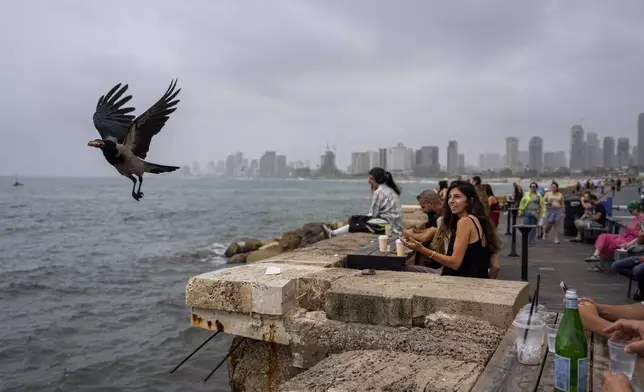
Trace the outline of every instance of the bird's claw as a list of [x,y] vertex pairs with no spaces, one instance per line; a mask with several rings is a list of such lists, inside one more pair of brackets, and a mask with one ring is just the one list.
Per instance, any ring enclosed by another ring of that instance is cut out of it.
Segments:
[[142,192],[138,192],[137,195],[139,199],[143,197],[144,195],[144,193]]
[[132,197],[138,202],[140,200],[140,196],[138,194],[132,193]]

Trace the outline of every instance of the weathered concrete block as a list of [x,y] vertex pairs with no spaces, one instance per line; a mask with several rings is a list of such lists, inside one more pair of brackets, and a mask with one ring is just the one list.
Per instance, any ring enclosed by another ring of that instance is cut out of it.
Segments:
[[415,291],[419,290],[422,285],[436,278],[430,274],[399,273],[386,271],[377,271],[375,275],[356,275],[344,277],[333,282],[330,289],[326,293],[325,311],[330,319],[342,321],[393,326],[412,327],[412,297]]
[[351,253],[368,244],[376,240],[376,235],[365,233],[350,233],[321,241],[306,247],[287,252],[261,261],[261,263],[285,263],[290,264],[316,266],[328,268],[331,267],[343,267],[346,261],[347,254]]
[[395,326],[407,326],[423,324],[425,316],[438,311],[474,317],[491,323],[496,326],[507,328],[513,317],[528,300],[528,285],[524,282],[505,281],[452,277],[444,277],[432,274],[401,272],[378,271],[374,276],[349,276],[335,280],[326,295],[325,309],[329,318],[342,321]]
[[415,292],[412,302],[412,311],[415,324],[424,322],[424,317],[438,311],[446,313],[472,317],[489,322],[493,325],[506,329],[522,306],[528,302],[528,282],[465,278],[448,276],[442,276],[433,284],[427,284]]
[[380,350],[359,350],[332,355],[314,367],[283,383],[279,388],[279,392],[318,392],[341,391],[469,391],[482,370],[482,365],[443,358]]
[[266,275],[265,273],[270,264],[254,264],[231,268],[223,269],[195,276],[189,280],[186,290],[186,304],[193,307],[242,313],[256,313],[272,315],[282,315],[295,305],[296,278],[304,276],[319,271],[321,267],[281,264],[276,266],[282,270],[279,275]]
[[358,274],[359,272],[355,270],[342,268],[326,268],[318,272],[298,278],[296,292],[297,300],[296,302],[298,307],[308,310],[323,310],[326,302],[326,292],[331,288],[331,284],[338,279],[344,277]]
[[288,345],[290,341],[290,336],[285,329],[284,317],[280,316],[271,316],[255,314],[246,314],[199,308],[192,308],[191,321],[191,325],[197,327],[224,332],[233,335],[285,345]]

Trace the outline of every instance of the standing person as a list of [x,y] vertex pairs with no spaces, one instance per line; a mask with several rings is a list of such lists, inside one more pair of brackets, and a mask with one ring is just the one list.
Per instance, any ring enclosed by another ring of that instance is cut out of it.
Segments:
[[475,187],[482,184],[482,181],[480,176],[473,176],[470,181],[472,185],[476,186]]
[[518,208],[521,200],[523,197],[524,193],[522,188],[520,184],[514,181],[513,185],[514,191],[513,195],[514,207]]
[[384,224],[391,224],[393,233],[401,234],[403,229],[402,222],[402,208],[399,196],[401,192],[399,188],[393,179],[391,173],[379,167],[374,167],[369,172],[368,180],[373,192],[371,206],[368,215],[354,215],[349,218],[349,224],[332,231],[325,224],[323,227],[328,237],[344,234],[351,232],[369,232],[380,233],[384,232]]
[[[529,192],[524,194],[520,202],[519,209],[519,215],[524,217],[524,224],[529,225],[536,225],[539,223],[539,219],[545,218],[545,205],[542,196],[537,192],[538,188],[538,184],[535,182],[530,183],[530,188]],[[529,234],[529,241],[530,245],[534,245],[536,241],[536,230],[532,229]]]
[[553,181],[548,192],[545,194],[544,199],[546,207],[546,227],[544,237],[545,240],[550,232],[553,228],[555,233],[554,238],[554,243],[559,244],[560,243],[559,239],[560,225],[565,215],[565,200],[563,194],[560,192],[558,182]]
[[475,189],[484,208],[484,211],[485,215],[489,217],[490,211],[489,200],[488,195],[486,190],[483,186],[479,184],[480,185],[475,185]]
[[442,180],[438,182],[438,192],[441,199],[442,200],[444,201],[445,199],[448,186],[448,181],[446,180]]
[[495,227],[498,227],[500,216],[500,204],[498,200],[494,195],[492,188],[489,184],[483,184],[483,188],[484,187],[488,196],[488,204],[490,209],[490,213],[489,215],[491,220]]
[[[439,251],[426,248],[419,242],[411,238],[404,238],[403,242],[408,248],[416,250],[443,265],[442,275],[447,275],[478,278],[489,278],[492,270],[498,267],[498,259],[492,260],[501,248],[501,243],[490,221],[483,213],[483,207],[474,187],[471,183],[460,181],[454,181],[450,186],[447,193],[447,206],[443,210],[443,218],[438,230],[433,237],[432,248]],[[407,266],[407,271],[422,272],[431,272],[428,268],[415,266]],[[444,240],[448,242],[447,251],[442,253]],[[498,274],[498,268],[493,274]]]

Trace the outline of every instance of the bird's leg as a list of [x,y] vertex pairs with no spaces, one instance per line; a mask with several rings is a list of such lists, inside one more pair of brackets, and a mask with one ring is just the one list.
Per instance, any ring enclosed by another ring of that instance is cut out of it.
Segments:
[[136,179],[133,175],[129,175],[128,178],[130,178],[133,183],[132,193],[132,197],[136,200],[139,201],[140,197],[135,193],[136,185],[137,180]]
[[138,186],[137,196],[140,198],[141,198],[145,195],[141,192],[141,188],[143,180],[143,179],[142,175],[137,175],[139,183]]

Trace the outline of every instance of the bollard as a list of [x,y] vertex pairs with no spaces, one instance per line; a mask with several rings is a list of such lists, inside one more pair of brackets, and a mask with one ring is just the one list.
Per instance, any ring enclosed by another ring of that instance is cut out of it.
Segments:
[[512,232],[511,251],[508,257],[517,257],[519,256],[516,251],[516,230],[515,228],[516,224],[516,220],[518,212],[518,209],[514,208],[512,208],[511,210],[510,208],[512,215]]
[[[511,224],[511,220],[512,212],[510,207],[507,207],[506,210],[507,216],[506,231],[505,235],[508,236],[512,235],[511,234],[511,229],[510,231]],[[509,203],[508,204],[509,206]]]
[[516,227],[521,231],[522,237],[522,242],[521,265],[521,280],[528,282],[528,245],[529,235],[530,231],[537,228],[537,225],[517,225]]

